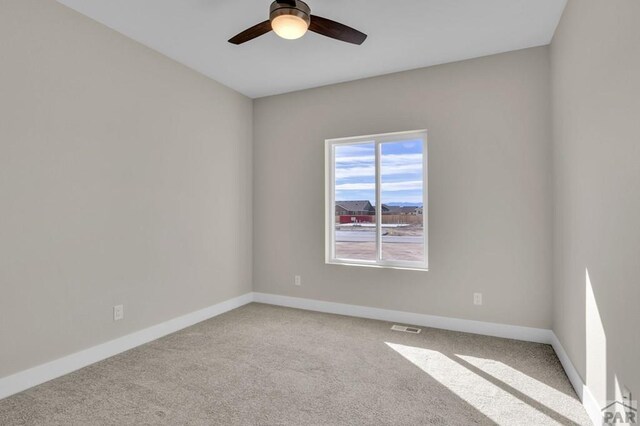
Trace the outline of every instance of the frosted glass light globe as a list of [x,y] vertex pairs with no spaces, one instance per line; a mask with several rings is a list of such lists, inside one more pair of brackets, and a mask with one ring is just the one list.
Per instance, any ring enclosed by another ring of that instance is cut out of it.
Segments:
[[307,32],[308,24],[305,20],[298,16],[292,15],[279,15],[272,19],[271,23],[273,31],[282,38],[291,40],[300,38]]

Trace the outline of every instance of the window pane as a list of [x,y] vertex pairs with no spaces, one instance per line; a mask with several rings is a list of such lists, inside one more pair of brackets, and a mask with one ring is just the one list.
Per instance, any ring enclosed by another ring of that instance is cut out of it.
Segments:
[[423,144],[421,140],[406,140],[397,142],[388,142],[380,144],[381,154],[381,171],[382,233],[382,260],[418,261],[424,261],[423,196]]
[[335,215],[335,258],[340,259],[367,260],[377,260],[376,237],[375,192],[375,143],[344,144],[335,146],[335,203],[334,207]]

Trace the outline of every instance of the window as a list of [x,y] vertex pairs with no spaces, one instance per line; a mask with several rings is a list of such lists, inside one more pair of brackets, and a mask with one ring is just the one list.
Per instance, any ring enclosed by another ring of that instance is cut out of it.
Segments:
[[326,263],[417,269],[427,270],[428,266],[427,149],[425,130],[327,140],[325,148],[326,165]]

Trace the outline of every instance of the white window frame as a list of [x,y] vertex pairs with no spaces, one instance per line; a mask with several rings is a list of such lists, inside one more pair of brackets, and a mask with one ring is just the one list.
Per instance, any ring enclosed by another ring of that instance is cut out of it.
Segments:
[[[360,266],[428,271],[428,157],[427,130],[415,130],[413,131],[399,132],[331,139],[325,140],[325,260],[327,264]],[[381,190],[381,175],[380,170],[381,144],[388,142],[398,142],[399,141],[421,139],[423,143],[423,214],[424,262],[414,261],[382,260],[382,221],[380,196]],[[376,216],[376,238],[377,256],[376,260],[348,259],[335,258],[335,146],[344,144],[353,145],[360,143],[375,143],[375,166],[376,188],[375,200]]]

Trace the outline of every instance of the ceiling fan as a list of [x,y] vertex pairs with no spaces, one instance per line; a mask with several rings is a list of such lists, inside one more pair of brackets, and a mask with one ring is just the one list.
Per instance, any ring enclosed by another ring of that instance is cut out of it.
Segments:
[[367,35],[343,24],[311,14],[309,5],[300,0],[275,0],[270,7],[270,19],[251,27],[231,38],[228,42],[238,45],[244,43],[267,33],[272,30],[279,36],[285,39],[296,39],[301,37],[309,30],[325,36],[349,43],[360,45],[365,41]]

